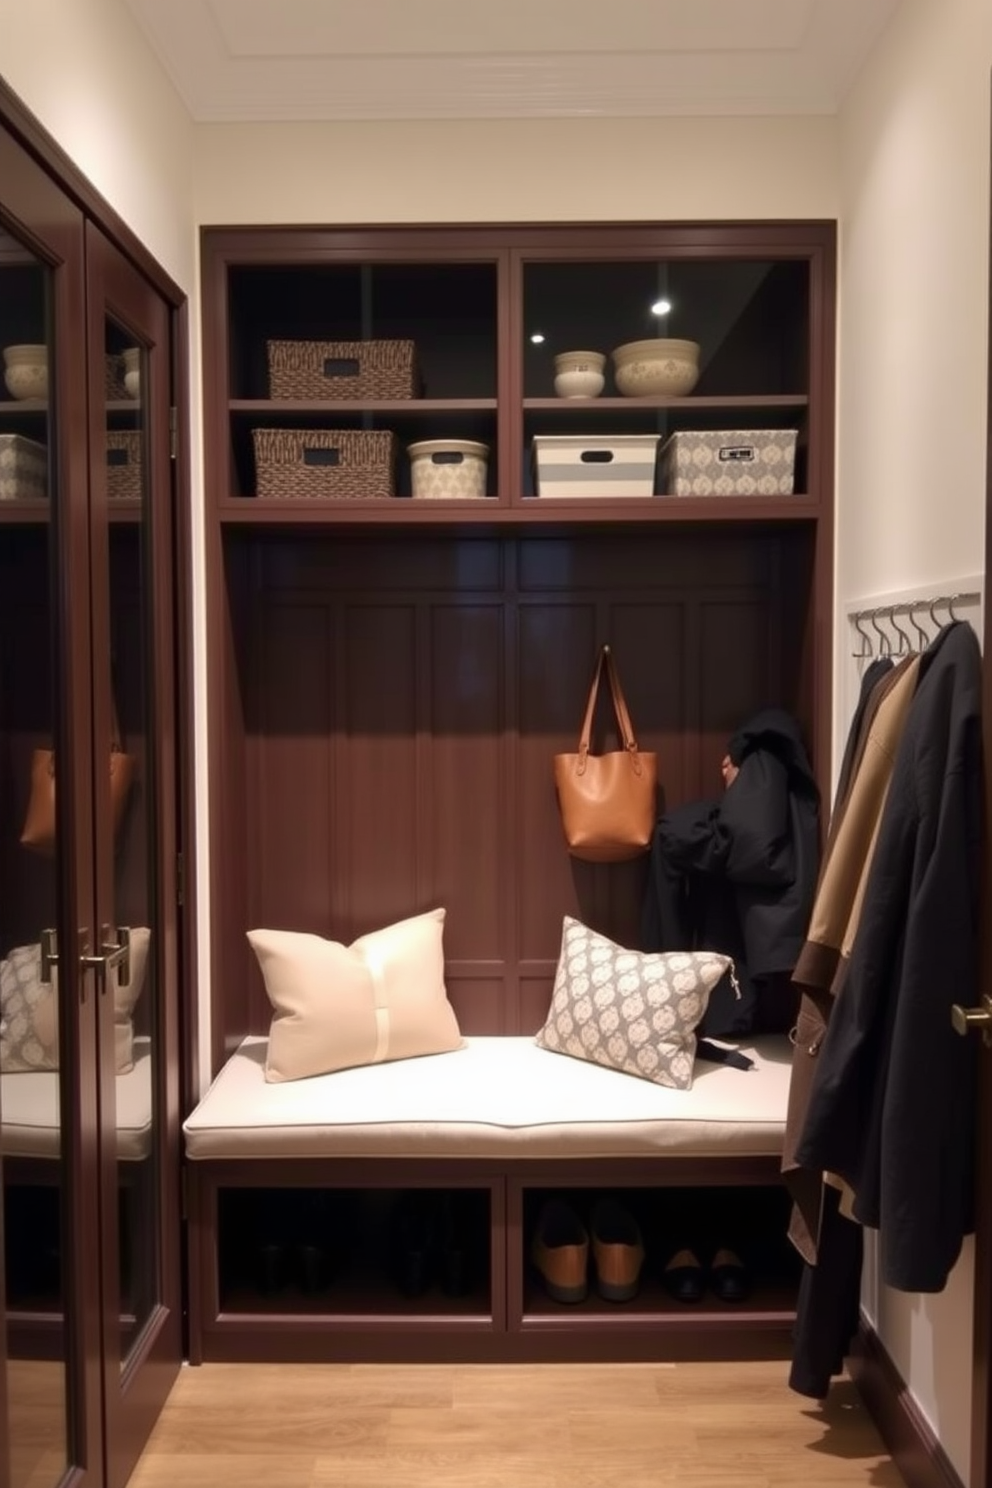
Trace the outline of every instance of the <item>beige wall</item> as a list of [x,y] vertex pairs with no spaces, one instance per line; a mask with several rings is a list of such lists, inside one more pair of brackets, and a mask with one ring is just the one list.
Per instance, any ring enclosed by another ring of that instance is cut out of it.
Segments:
[[833,217],[839,207],[835,119],[666,119],[642,120],[541,120],[359,124],[210,125],[197,130],[195,206],[201,223],[603,220],[674,218]]
[[191,174],[193,126],[175,91],[120,0],[0,0],[0,74],[183,289],[191,290],[195,266]]
[[[988,299],[990,68],[992,64],[992,7],[984,0],[904,0],[842,111],[841,126],[841,294],[837,579],[839,604],[896,591],[931,592],[983,568]],[[969,1471],[973,1248],[968,1245],[946,1294],[909,1298],[880,1286],[870,1254],[865,1301],[893,1358],[966,1483]],[[840,628],[837,643],[838,734],[846,728],[845,684],[850,668],[848,635]]]

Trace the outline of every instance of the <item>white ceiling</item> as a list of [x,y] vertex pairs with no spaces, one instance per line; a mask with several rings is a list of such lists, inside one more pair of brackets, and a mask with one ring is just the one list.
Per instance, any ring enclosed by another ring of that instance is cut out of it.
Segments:
[[838,109],[868,50],[901,0],[125,0],[197,121],[334,120],[833,113]]

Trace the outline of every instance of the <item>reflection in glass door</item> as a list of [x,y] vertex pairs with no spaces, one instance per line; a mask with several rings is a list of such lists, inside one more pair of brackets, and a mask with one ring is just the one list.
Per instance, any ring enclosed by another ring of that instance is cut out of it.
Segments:
[[66,1098],[68,1050],[64,994],[58,982],[59,854],[54,795],[58,700],[53,643],[55,620],[53,581],[60,498],[53,455],[56,425],[51,334],[51,270],[5,229],[0,232],[0,338],[4,367],[0,401],[0,1150],[3,1221],[6,1431],[0,1450],[7,1453],[10,1488],[58,1484],[69,1464],[65,1261],[66,1205],[66,1146],[61,1114],[72,1106]]
[[95,898],[89,938],[97,1000],[100,1108],[103,1370],[108,1488],[122,1488],[178,1370],[181,1356],[178,1237],[179,1120],[178,1107],[175,694],[174,653],[173,489],[170,450],[170,316],[168,304],[95,228],[87,226],[90,385],[104,391],[90,402],[90,520]]
[[104,996],[112,1000],[114,1066],[118,1226],[119,1337],[117,1347],[122,1368],[159,1301],[156,1240],[160,1224],[156,1154],[155,1061],[157,982],[154,930],[154,862],[155,834],[146,667],[150,656],[147,509],[146,351],[127,328],[108,316],[105,326],[106,483],[109,563],[110,798],[113,838],[112,909],[109,934],[103,933],[104,952],[113,963],[106,975]]

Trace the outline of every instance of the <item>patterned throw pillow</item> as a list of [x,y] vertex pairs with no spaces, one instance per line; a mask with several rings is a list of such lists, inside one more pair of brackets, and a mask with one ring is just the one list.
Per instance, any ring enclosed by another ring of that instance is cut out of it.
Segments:
[[566,915],[552,1000],[546,1022],[535,1041],[546,1049],[607,1066],[672,1088],[687,1089],[691,1086],[696,1043],[695,1030],[705,1014],[709,994],[733,963],[729,957],[713,952],[646,953],[624,948]]
[[[5,1074],[57,1070],[59,1059],[57,966],[52,968],[50,983],[41,981],[41,948],[37,942],[11,949],[0,963],[0,1071]],[[133,1068],[133,1011],[144,984],[150,944],[150,929],[136,926],[131,932],[130,976],[127,986],[121,986],[116,968],[110,972],[109,989],[113,996],[115,1019],[115,1064],[118,1075]]]
[[0,964],[0,1068],[4,1073],[58,1069],[57,991],[57,970],[53,967],[51,984],[40,980],[40,949],[37,943],[13,948]]

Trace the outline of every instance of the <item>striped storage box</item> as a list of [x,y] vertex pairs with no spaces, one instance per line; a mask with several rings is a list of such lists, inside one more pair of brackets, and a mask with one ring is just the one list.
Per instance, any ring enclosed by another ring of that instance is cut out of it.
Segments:
[[658,435],[628,435],[597,438],[586,435],[535,436],[533,440],[536,491],[539,497],[577,498],[590,497],[652,497],[655,491],[655,471],[659,439]]

